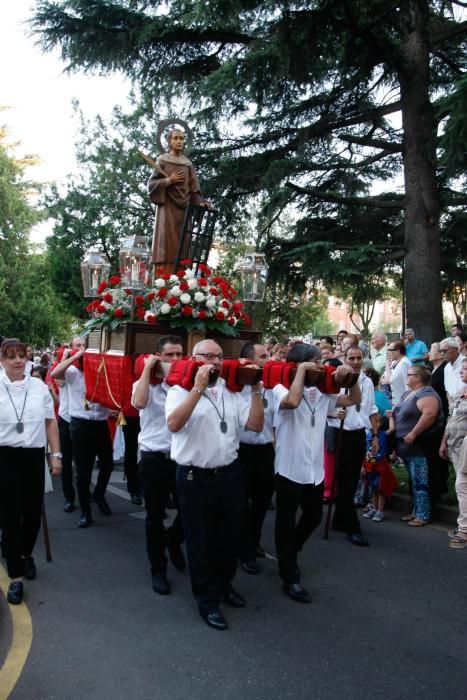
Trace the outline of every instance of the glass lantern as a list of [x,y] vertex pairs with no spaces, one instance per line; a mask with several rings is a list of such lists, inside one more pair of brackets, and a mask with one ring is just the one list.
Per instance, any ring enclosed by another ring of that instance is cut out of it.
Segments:
[[148,282],[150,267],[150,253],[146,236],[135,235],[124,240],[119,253],[120,270],[124,286],[133,290],[141,290]]
[[242,292],[242,297],[243,301],[260,302],[264,300],[268,270],[268,266],[264,254],[253,252],[247,254],[236,264],[235,269],[241,274]]
[[107,279],[110,271],[110,264],[102,254],[96,251],[87,251],[81,263],[81,272],[84,297],[98,297],[98,288],[102,281]]

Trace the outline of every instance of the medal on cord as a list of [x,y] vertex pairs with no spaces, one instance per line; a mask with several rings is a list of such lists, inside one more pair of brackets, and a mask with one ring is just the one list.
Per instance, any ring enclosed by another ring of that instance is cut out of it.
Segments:
[[9,398],[14,410],[17,422],[15,427],[16,431],[20,434],[24,432],[24,427],[23,418],[28,391],[27,388],[25,395],[21,415],[19,416],[9,390],[5,384],[5,388],[8,394]]
[[[305,396],[305,391],[303,394],[303,399],[311,414],[311,426],[314,427],[315,425],[315,407],[312,407],[308,402]],[[315,403],[316,395],[316,389],[312,389],[311,391],[310,389],[310,400],[312,397],[312,401],[313,405]]]
[[203,393],[202,396],[206,398],[212,404],[216,411],[219,417],[220,421],[220,428],[221,432],[225,434],[228,428],[227,423],[225,420],[225,412],[224,397],[222,394],[222,416],[216,405],[212,400],[207,394]]

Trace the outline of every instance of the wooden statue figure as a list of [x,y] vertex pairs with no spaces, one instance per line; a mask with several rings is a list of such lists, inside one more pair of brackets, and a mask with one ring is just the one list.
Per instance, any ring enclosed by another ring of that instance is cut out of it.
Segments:
[[187,205],[191,203],[210,208],[210,204],[203,197],[195,170],[191,162],[183,153],[185,142],[185,134],[182,130],[175,128],[170,131],[167,139],[170,153],[163,153],[157,160],[152,174],[148,182],[148,189],[151,201],[157,205],[152,248],[152,261],[156,269],[163,268],[169,272],[175,271],[174,268]]

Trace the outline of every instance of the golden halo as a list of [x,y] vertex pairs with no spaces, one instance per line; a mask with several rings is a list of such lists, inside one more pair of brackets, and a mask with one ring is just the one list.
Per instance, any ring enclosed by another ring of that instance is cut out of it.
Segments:
[[[170,119],[161,120],[159,124],[156,139],[157,145],[160,153],[165,153],[168,151],[167,132],[173,129],[178,129],[185,133],[185,145],[184,152],[186,153],[191,150],[193,142],[193,133],[187,122],[181,119],[175,118]],[[162,142],[164,138],[165,143]]]

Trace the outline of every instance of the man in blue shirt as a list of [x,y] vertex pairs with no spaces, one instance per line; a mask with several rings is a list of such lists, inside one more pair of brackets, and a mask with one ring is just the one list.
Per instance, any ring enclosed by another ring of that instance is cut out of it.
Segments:
[[405,332],[406,357],[411,361],[411,364],[422,364],[428,356],[428,350],[426,344],[421,340],[415,338],[415,334],[413,329],[407,328]]

